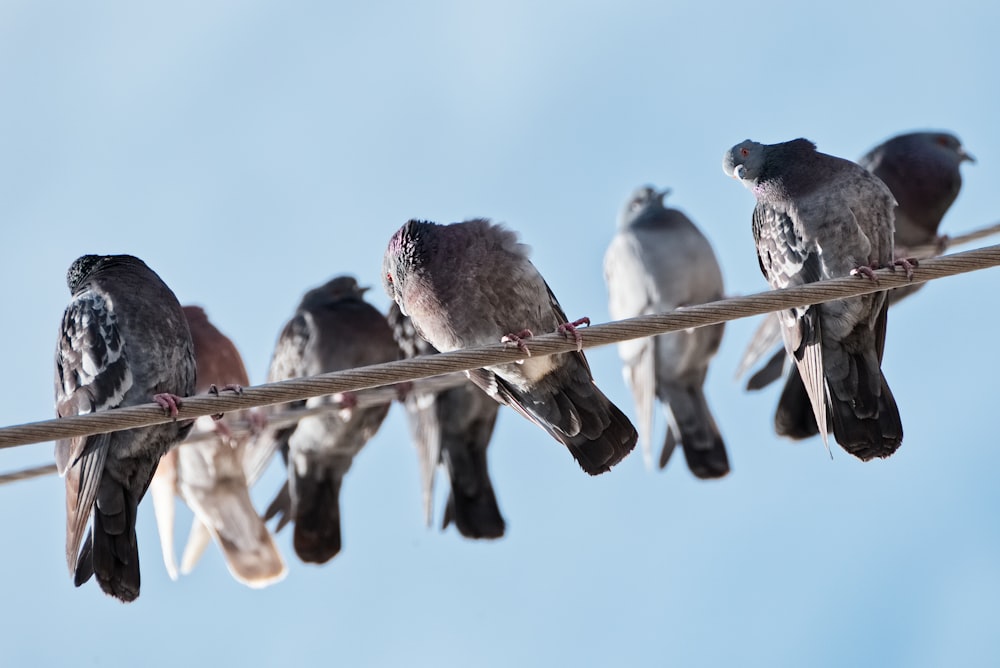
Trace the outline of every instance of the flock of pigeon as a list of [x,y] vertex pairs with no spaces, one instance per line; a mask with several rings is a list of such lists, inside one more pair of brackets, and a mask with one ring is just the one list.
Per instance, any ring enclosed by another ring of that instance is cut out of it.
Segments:
[[[488,474],[486,450],[501,403],[510,407],[562,443],[587,474],[605,474],[640,442],[648,465],[652,463],[652,419],[657,398],[665,405],[669,423],[659,462],[664,467],[679,442],[691,471],[699,478],[720,478],[730,471],[726,448],[703,391],[709,363],[721,344],[723,324],[619,344],[626,382],[634,396],[638,427],[597,388],[583,352],[531,356],[532,332],[580,336],[561,308],[515,233],[486,219],[444,225],[410,220],[391,237],[383,259],[383,285],[394,303],[387,317],[368,304],[355,278],[340,276],[306,293],[277,340],[267,380],[271,382],[503,341],[524,350],[524,359],[468,372],[468,383],[433,393],[405,387],[399,391],[421,459],[428,521],[434,472],[441,463],[452,486],[443,519],[469,538],[498,538],[506,530]],[[324,564],[341,550],[338,492],[354,457],[379,428],[390,405],[363,406],[346,394],[340,410],[313,412],[291,426],[271,426],[262,410],[198,420],[216,437],[184,443],[195,422],[181,421],[57,442],[57,467],[67,484],[67,563],[77,587],[94,575],[103,591],[123,601],[135,600],[141,587],[135,528],[138,503],[151,487],[167,569],[176,578],[173,538],[174,495],[180,495],[196,515],[180,569],[188,572],[212,538],[218,544],[234,577],[253,588],[282,579],[287,569],[264,522],[294,525],[294,549],[302,561]],[[961,187],[960,163],[972,159],[953,135],[941,132],[903,134],[880,145],[857,163],[818,152],[805,138],[769,146],[746,140],[725,153],[722,167],[756,196],[752,225],[761,270],[774,289],[853,274],[871,279],[875,268],[897,266],[911,272],[917,247],[945,248],[936,228]],[[172,416],[187,395],[240,389],[249,381],[238,351],[198,307],[182,307],[167,285],[139,258],[86,255],[74,261],[66,276],[72,299],[64,314],[56,354],[56,411],[62,417],[157,401]],[[880,367],[885,339],[887,307],[910,287],[780,312],[747,352],[752,364],[781,338],[785,348],[750,380],[751,389],[779,378],[786,359],[793,362],[776,412],[776,431],[795,438],[829,434],[848,452],[864,460],[892,455],[904,435],[895,401]],[[627,201],[604,261],[612,318],[621,319],[720,299],[724,293],[721,270],[706,238],[682,212],[663,205],[666,192],[643,186]],[[248,491],[277,451],[287,466],[287,480],[262,518],[253,507]],[[230,419],[243,419],[254,425],[251,436],[234,436]],[[314,398],[301,405],[320,406],[329,399]]]

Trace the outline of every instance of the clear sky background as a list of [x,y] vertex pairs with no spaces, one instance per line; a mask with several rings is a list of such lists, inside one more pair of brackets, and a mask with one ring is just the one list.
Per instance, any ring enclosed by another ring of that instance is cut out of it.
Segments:
[[[8,0],[0,5],[0,214],[3,226],[3,426],[53,417],[53,355],[57,326],[69,297],[63,274],[84,253],[132,253],[146,260],[186,303],[199,303],[242,350],[253,382],[263,382],[275,339],[304,291],[342,272],[357,275],[381,310],[389,307],[378,274],[390,234],[411,216],[444,223],[484,215],[517,229],[569,316],[609,320],[600,261],[631,189],[646,182],[674,189],[667,202],[686,211],[714,243],[731,295],[764,290],[750,231],[753,196],[720,170],[723,152],[746,137],[769,143],[805,136],[827,153],[854,158],[895,133],[928,127],[954,130],[980,162],[962,167],[966,185],[941,230],[955,235],[1000,218],[998,5],[984,2],[870,3],[467,2],[277,3],[252,2],[74,3]],[[398,404],[346,477],[342,495],[344,551],[322,568],[298,563],[286,532],[278,540],[291,569],[285,582],[259,592],[230,578],[214,545],[192,575],[171,583],[163,566],[150,502],[139,508],[142,597],[127,607],[105,596],[93,582],[75,590],[64,561],[64,486],[56,477],[0,487],[0,617],[4,665],[532,665],[949,666],[1000,663],[1000,493],[996,436],[997,269],[935,282],[891,313],[884,368],[901,410],[907,437],[894,458],[863,464],[834,446],[832,462],[818,439],[797,445],[774,437],[770,423],[779,388],[746,395],[732,376],[757,319],[730,324],[706,388],[729,448],[733,474],[711,484],[694,480],[678,453],[665,472],[645,471],[638,450],[609,474],[590,479],[559,444],[511,411],[501,412],[489,460],[509,533],[497,543],[476,543],[423,525],[415,454]],[[630,414],[634,413],[613,346],[588,352],[599,385]],[[0,452],[0,471],[52,461],[51,443]],[[277,462],[253,493],[262,508],[277,489],[283,472]]]

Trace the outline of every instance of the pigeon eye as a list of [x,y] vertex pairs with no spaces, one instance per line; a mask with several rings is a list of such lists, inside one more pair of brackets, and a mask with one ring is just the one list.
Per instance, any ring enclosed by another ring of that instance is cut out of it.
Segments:
[[740,149],[740,155],[745,158],[749,155],[749,149],[748,149],[744,147]]
[[386,277],[387,280],[390,284],[393,283],[393,278],[391,274],[387,272]]

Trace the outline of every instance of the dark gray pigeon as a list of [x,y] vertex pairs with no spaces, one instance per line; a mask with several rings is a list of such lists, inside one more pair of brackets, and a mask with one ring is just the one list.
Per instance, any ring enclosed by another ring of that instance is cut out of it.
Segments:
[[[669,312],[678,307],[718,300],[723,297],[723,281],[720,267],[709,242],[688,217],[679,210],[664,207],[663,199],[669,191],[657,191],[647,185],[635,191],[618,218],[618,231],[605,254],[604,272],[609,292],[609,312],[614,319]],[[679,438],[690,470],[699,478],[717,478],[726,475],[730,469],[724,442],[708,406],[703,389],[710,361],[719,348],[725,325],[720,324],[618,343],[619,353],[624,363],[624,377],[634,396],[646,464],[650,466],[653,413],[656,397],[664,403],[669,422],[659,466],[665,466]]]
[[[446,225],[410,220],[391,237],[383,262],[384,288],[412,321],[419,334],[442,352],[519,338],[527,332],[548,333],[568,324],[566,316],[543,278],[528,258],[528,247],[518,242],[515,233],[482,219]],[[634,448],[638,433],[625,415],[596,387],[584,354],[578,351],[550,356],[528,357],[521,361],[470,371],[470,378],[496,400],[509,406],[566,445],[581,467],[592,476],[608,471]]]
[[[250,436],[235,436],[228,426],[232,421],[243,420],[254,422],[255,409],[228,413],[216,421],[207,415],[196,420],[196,433],[209,431],[217,435],[213,439],[181,443],[162,458],[150,488],[158,525],[165,564],[172,579],[178,578],[173,548],[174,495],[179,495],[195,514],[187,546],[183,555],[180,572],[187,574],[191,571],[212,538],[218,544],[230,573],[240,582],[252,588],[261,588],[280,581],[286,574],[285,564],[268,530],[253,505],[245,472],[245,457]],[[184,305],[183,310],[191,331],[197,365],[197,393],[229,389],[237,391],[249,384],[249,378],[241,357],[233,342],[213,325],[202,307]]]
[[[487,450],[493,431],[500,405],[472,383],[467,381],[462,385],[431,393],[411,391],[404,400],[412,435],[420,460],[426,521],[430,524],[432,517],[434,475],[439,463],[443,463],[447,470],[451,488],[445,511],[443,529],[452,521],[463,536],[474,539],[492,539],[504,536],[505,522],[499,508],[488,471]],[[388,319],[397,341],[406,357],[436,354],[437,350],[417,334],[409,318],[403,315],[395,301],[390,308]]]
[[[886,183],[897,202],[895,210],[894,257],[920,260],[936,256],[947,247],[947,238],[938,235],[938,230],[944,216],[959,194],[962,183],[960,165],[965,161],[976,162],[953,133],[941,131],[909,132],[896,136],[875,147],[860,159],[859,163]],[[776,316],[769,316],[755,335],[741,363],[740,375],[751,367],[777,344],[780,337]],[[748,380],[747,389],[760,389],[781,377],[785,352],[781,349]],[[920,290],[925,284],[919,283],[889,291],[890,306]],[[803,416],[807,428],[799,437],[815,436],[818,427],[809,424],[808,416]]]
[[959,167],[963,161],[974,162],[974,158],[965,151],[959,139],[951,133],[926,131],[898,135],[877,146],[860,159],[859,163],[886,183],[897,201],[895,212],[895,246],[904,251],[897,256],[908,257],[905,249],[939,243],[938,229],[945,214],[958,196],[963,181]]
[[[741,180],[757,199],[752,221],[761,270],[773,288],[782,288],[858,273],[871,275],[871,268],[893,265],[893,209],[895,202],[889,189],[879,179],[853,162],[817,152],[812,141],[800,139],[768,146],[747,140],[727,151],[722,165],[727,174]],[[892,455],[902,442],[902,427],[897,406],[880,368],[885,337],[888,300],[882,292],[780,312],[785,347],[798,368],[819,431],[826,440],[828,419],[832,422],[834,437],[848,452],[864,460]],[[789,387],[779,402],[778,413],[803,414],[800,404],[787,408]]]
[[[942,131],[924,131],[901,134],[883,142],[859,159],[859,163],[886,183],[896,200],[894,241],[896,258],[924,259],[935,256],[946,248],[948,239],[937,234],[944,216],[959,194],[962,183],[960,166],[964,161],[976,162],[953,133]],[[767,353],[779,338],[776,318],[770,316],[754,336],[741,364],[740,376]],[[764,367],[753,375],[747,385],[747,389],[759,389],[780,378],[785,353],[781,349]],[[890,290],[890,305],[895,303],[921,289],[925,283]]]
[[[339,495],[342,481],[354,458],[379,428],[389,409],[388,403],[365,408],[351,407],[301,419],[295,427],[280,430],[274,436],[286,457],[288,480],[266,512],[266,519],[278,517],[278,529],[291,520],[295,523],[293,543],[297,554],[306,563],[326,563],[341,550],[341,537]],[[352,276],[340,276],[305,294],[294,316],[285,326],[277,342],[270,367],[268,382],[273,382],[398,360],[402,356],[385,317],[362,297],[367,288],[361,288]],[[317,397],[305,402],[308,407],[322,405],[328,399]]]
[[[55,400],[57,416],[79,415],[156,401],[175,416],[181,399],[195,390],[195,363],[191,336],[181,308],[171,289],[141,260],[128,255],[84,255],[71,264],[66,278],[72,299],[63,316],[56,348]],[[127,603],[138,597],[140,588],[139,556],[135,530],[137,506],[144,495],[161,457],[188,434],[193,422],[171,423],[57,441],[55,451],[57,469],[66,479],[67,532],[66,556],[77,587],[94,575],[103,591]],[[81,550],[80,543],[92,515],[92,525]]]

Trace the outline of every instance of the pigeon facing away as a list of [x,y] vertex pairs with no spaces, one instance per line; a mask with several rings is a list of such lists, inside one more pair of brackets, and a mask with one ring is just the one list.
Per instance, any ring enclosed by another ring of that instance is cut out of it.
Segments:
[[[55,400],[57,416],[79,415],[155,401],[175,416],[181,397],[188,396],[195,390],[195,361],[189,329],[175,295],[143,261],[130,255],[84,255],[72,263],[66,277],[72,299],[64,313],[56,348]],[[188,434],[193,422],[176,422],[57,441],[55,451],[57,469],[66,479],[67,521],[66,557],[77,587],[94,575],[103,591],[127,603],[138,597],[140,588],[139,558],[135,530],[137,506],[144,495],[161,457]],[[80,543],[92,515],[92,525],[81,550]]]
[[[722,165],[727,174],[741,180],[757,199],[752,221],[760,268],[773,288],[786,288],[893,264],[893,195],[881,180],[853,162],[817,152],[812,142],[800,139],[768,146],[747,140],[727,151]],[[880,368],[885,338],[888,302],[884,291],[780,312],[782,332],[787,352],[793,357],[820,433],[826,440],[828,417],[832,422],[834,436],[844,449],[863,460],[892,455],[902,442],[902,427],[896,403]],[[788,386],[779,401],[778,414],[802,415],[802,407],[788,405],[803,394]]]
[[[287,457],[288,479],[267,511],[265,518],[279,517],[278,530],[290,521],[294,522],[294,549],[303,562],[324,563],[334,557],[341,549],[339,493],[342,481],[354,458],[379,428],[389,409],[388,403],[365,408],[355,407],[304,418],[294,427],[281,430],[273,436]],[[293,318],[286,324],[277,342],[270,367],[269,382],[273,382],[398,360],[401,354],[385,317],[362,298],[367,288],[360,288],[353,277],[340,276],[305,294]],[[317,406],[327,401],[321,397],[308,400],[307,406]]]
[[[555,331],[568,320],[542,276],[528,258],[528,248],[518,242],[516,234],[483,218],[447,225],[410,220],[392,236],[383,260],[383,286],[404,313],[410,317],[418,333],[441,352],[494,343],[514,333]],[[509,406],[566,445],[581,467],[592,476],[608,471],[634,448],[638,434],[628,419],[595,385],[584,353],[575,351],[488,367],[470,372],[471,379],[497,401]]]
[[[714,301],[723,298],[723,281],[720,267],[709,242],[683,212],[663,206],[663,199],[669,191],[658,192],[649,186],[637,189],[619,216],[618,231],[605,254],[604,272],[609,292],[609,310],[613,319],[668,312],[681,306]],[[647,465],[651,464],[651,440],[653,409],[657,397],[664,403],[670,422],[659,466],[665,466],[679,438],[690,470],[699,478],[717,478],[726,475],[730,469],[724,443],[706,400],[703,388],[710,360],[718,350],[725,325],[719,324],[618,343],[619,353],[624,363],[624,377],[634,396],[639,417],[639,427]]]
[[[434,478],[438,464],[443,463],[447,469],[451,488],[446,507],[443,529],[452,521],[463,536],[474,539],[491,539],[503,537],[506,522],[500,512],[488,471],[487,450],[500,406],[471,382],[434,393],[409,392],[404,401],[412,435],[420,457],[426,522],[431,524]],[[397,341],[406,357],[435,354],[437,350],[417,334],[409,318],[403,315],[395,301],[390,308],[388,320]]]
[[[197,562],[211,538],[219,545],[230,573],[241,583],[254,588],[261,588],[279,581],[286,575],[286,567],[268,529],[257,513],[250,498],[244,465],[248,436],[235,437],[227,426],[230,422],[242,419],[253,422],[250,410],[226,414],[216,423],[208,415],[196,420],[198,431],[216,431],[217,438],[191,443],[182,443],[164,456],[150,487],[160,532],[165,562],[172,579],[177,577],[173,548],[173,516],[174,494],[180,495],[195,514],[189,540],[182,559],[181,572],[188,574]],[[183,309],[191,331],[197,365],[197,393],[205,393],[214,388],[241,388],[249,384],[249,378],[239,353],[232,341],[213,325],[202,308],[186,305]]]

